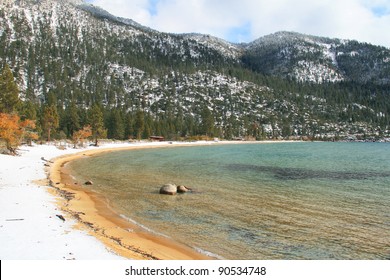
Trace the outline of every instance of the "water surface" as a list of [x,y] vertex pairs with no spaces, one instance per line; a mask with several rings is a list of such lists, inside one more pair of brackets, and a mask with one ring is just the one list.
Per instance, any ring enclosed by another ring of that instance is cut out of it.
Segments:
[[[75,161],[70,164],[75,176],[81,180],[91,180],[95,183],[91,188],[107,197],[119,213],[157,233],[165,235],[198,249],[229,259],[390,259],[390,145],[381,143],[277,143],[273,144],[250,144],[163,148],[114,152]],[[160,186],[166,183],[182,184],[195,189],[193,193],[174,196],[158,195]]]

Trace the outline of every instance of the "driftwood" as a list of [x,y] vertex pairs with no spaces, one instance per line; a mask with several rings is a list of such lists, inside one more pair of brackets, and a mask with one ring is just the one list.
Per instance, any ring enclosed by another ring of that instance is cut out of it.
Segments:
[[7,219],[4,221],[22,221],[25,219]]
[[58,218],[64,222],[65,222],[65,218],[61,215],[56,215]]
[[49,163],[55,163],[53,161],[47,160],[43,157],[41,157],[41,161],[42,160]]

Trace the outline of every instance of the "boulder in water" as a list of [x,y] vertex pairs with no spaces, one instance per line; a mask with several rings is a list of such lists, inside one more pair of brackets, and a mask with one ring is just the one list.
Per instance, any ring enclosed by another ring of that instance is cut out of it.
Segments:
[[192,190],[187,187],[182,185],[177,187],[177,192],[180,193],[185,193],[190,191]]
[[160,194],[173,195],[175,195],[177,192],[177,186],[173,184],[167,184],[163,185],[160,189]]

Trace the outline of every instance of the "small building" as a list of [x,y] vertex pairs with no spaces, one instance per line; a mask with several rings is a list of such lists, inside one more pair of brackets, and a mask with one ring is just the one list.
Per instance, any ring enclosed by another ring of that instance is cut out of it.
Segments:
[[162,136],[151,136],[148,138],[152,141],[159,142],[165,141],[165,138]]

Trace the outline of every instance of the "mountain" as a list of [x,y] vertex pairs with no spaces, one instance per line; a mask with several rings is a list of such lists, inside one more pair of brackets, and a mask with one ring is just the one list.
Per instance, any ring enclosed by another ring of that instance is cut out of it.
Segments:
[[261,38],[244,46],[246,51],[243,57],[243,61],[253,70],[265,74],[286,77],[302,82],[311,82],[320,83],[329,82],[352,81],[362,83],[372,82],[378,84],[390,84],[390,50],[386,48],[372,45],[355,41],[325,38],[307,35],[291,32],[279,32]]
[[227,138],[250,137],[258,139],[304,137],[327,139],[342,138],[352,135],[363,138],[384,137],[389,135],[390,102],[389,97],[389,70],[390,60],[389,49],[353,41],[323,38],[288,32],[281,32],[260,38],[252,43],[237,45],[212,36],[200,34],[172,34],[159,32],[128,19],[119,18],[101,9],[78,0],[3,0],[0,5],[0,68],[8,64],[12,70],[27,108],[36,110],[27,114],[37,118],[43,129],[43,113],[45,106],[56,105],[60,120],[56,137],[69,136],[77,129],[88,123],[93,105],[100,104],[109,137],[119,139],[134,137],[141,131],[143,136],[162,135],[170,139],[187,136],[204,135]]

